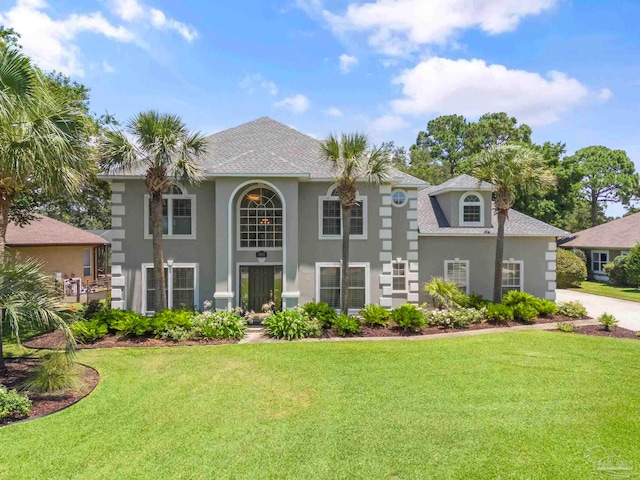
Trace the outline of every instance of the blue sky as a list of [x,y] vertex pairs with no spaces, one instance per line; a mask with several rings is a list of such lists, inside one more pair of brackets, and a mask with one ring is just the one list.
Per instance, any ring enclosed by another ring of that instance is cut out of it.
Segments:
[[[640,168],[640,137],[637,118],[640,103],[640,32],[636,27],[640,1],[499,0],[255,0],[235,1],[95,0],[1,0],[0,23],[16,28],[22,35],[23,49],[45,68],[61,70],[91,88],[91,106],[98,114],[108,110],[122,121],[149,107],[182,115],[191,127],[210,133],[267,115],[320,138],[332,131],[363,130],[376,142],[391,140],[408,147],[430,119],[443,114],[460,113],[472,119],[487,111],[506,111],[533,126],[535,141],[565,141],[570,152],[585,146],[600,144],[625,150]],[[618,214],[623,210],[614,206],[609,213]]]

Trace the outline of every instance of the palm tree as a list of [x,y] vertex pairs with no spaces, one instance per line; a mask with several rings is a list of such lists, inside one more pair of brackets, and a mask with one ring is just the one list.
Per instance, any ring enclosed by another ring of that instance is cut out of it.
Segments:
[[[26,328],[37,331],[59,329],[64,333],[66,351],[71,352],[75,349],[75,341],[68,325],[63,318],[63,312],[56,307],[59,297],[53,285],[51,278],[42,272],[42,263],[31,259],[24,259],[6,252],[0,266],[0,309],[2,313],[2,323],[6,322],[17,342],[20,343],[20,331]],[[0,336],[0,371],[5,369],[2,340]]]
[[548,190],[555,182],[555,177],[546,166],[544,159],[540,153],[526,146],[513,144],[504,144],[497,146],[491,147],[478,154],[475,159],[474,174],[480,180],[488,182],[494,185],[495,189],[493,202],[498,221],[498,229],[496,243],[493,302],[500,303],[502,296],[502,269],[504,250],[505,223],[508,218],[508,212],[515,200],[513,192],[518,191],[528,193]]
[[154,278],[156,304],[155,308],[158,312],[167,308],[162,237],[163,233],[163,194],[175,180],[188,184],[197,184],[203,178],[199,161],[206,152],[206,140],[200,132],[190,132],[180,117],[155,111],[140,112],[126,126],[124,131],[113,129],[105,131],[100,141],[99,152],[101,164],[105,170],[117,172],[130,172],[144,169],[146,178],[146,188],[151,200],[150,211],[150,219],[152,227]]
[[387,179],[389,167],[388,157],[381,148],[370,148],[367,136],[361,133],[343,134],[339,137],[331,134],[321,143],[321,152],[324,157],[332,166],[342,212],[342,251],[341,312],[348,315],[349,259],[349,249],[351,210],[353,206],[357,204],[357,182],[362,181],[377,185]]

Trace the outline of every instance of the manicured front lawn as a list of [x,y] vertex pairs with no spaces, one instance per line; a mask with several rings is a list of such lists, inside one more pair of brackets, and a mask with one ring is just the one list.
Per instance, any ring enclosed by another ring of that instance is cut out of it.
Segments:
[[194,347],[82,350],[80,360],[98,368],[102,381],[89,397],[67,410],[45,418],[0,429],[0,478],[24,479],[199,478],[378,478],[382,479],[443,478],[591,478],[594,469],[584,457],[591,448],[600,447],[629,461],[640,460],[640,370],[636,367],[640,352],[638,342],[545,332],[513,333],[424,341],[267,344]]
[[630,287],[618,287],[598,282],[586,281],[581,283],[581,287],[569,289],[580,292],[631,301],[640,302],[640,290]]

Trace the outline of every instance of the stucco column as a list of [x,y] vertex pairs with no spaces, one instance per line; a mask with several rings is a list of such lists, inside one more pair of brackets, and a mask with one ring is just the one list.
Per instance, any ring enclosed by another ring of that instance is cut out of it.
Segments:
[[231,279],[229,279],[229,231],[234,226],[229,224],[229,199],[233,192],[235,184],[227,179],[220,178],[215,181],[215,219],[211,219],[216,223],[215,233],[215,237],[212,241],[210,247],[215,250],[215,290],[213,296],[216,309],[226,309],[231,307],[234,294]]
[[298,195],[298,181],[293,179],[282,182],[282,192],[286,200],[285,225],[286,229],[283,256],[285,260],[284,270],[285,279],[282,295],[282,300],[283,308],[292,308],[298,305],[300,294],[298,284],[299,240],[299,227],[298,210],[299,206]]

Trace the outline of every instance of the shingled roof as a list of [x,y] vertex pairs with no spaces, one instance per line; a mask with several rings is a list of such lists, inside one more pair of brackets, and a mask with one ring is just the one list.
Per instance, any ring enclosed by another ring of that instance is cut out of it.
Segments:
[[640,213],[637,213],[614,220],[607,223],[574,233],[560,242],[560,246],[567,247],[617,249],[627,250],[632,248],[640,242]]
[[43,215],[36,215],[36,219],[22,227],[14,223],[10,223],[7,230],[6,242],[9,247],[25,246],[79,246],[83,245],[92,246],[104,245],[110,242],[97,235]]
[[462,191],[473,190],[484,191],[492,191],[495,187],[491,184],[477,179],[467,174],[461,174],[438,185],[434,186],[431,192],[433,195],[450,191]]
[[[206,138],[208,152],[203,161],[203,168],[205,175],[212,176],[236,175],[263,176],[294,176],[330,180],[333,176],[331,165],[322,156],[319,141],[269,117],[262,117],[249,122],[211,135]],[[406,186],[426,186],[428,183],[392,168],[390,174],[391,182]],[[125,172],[125,175],[141,175],[145,172]]]

